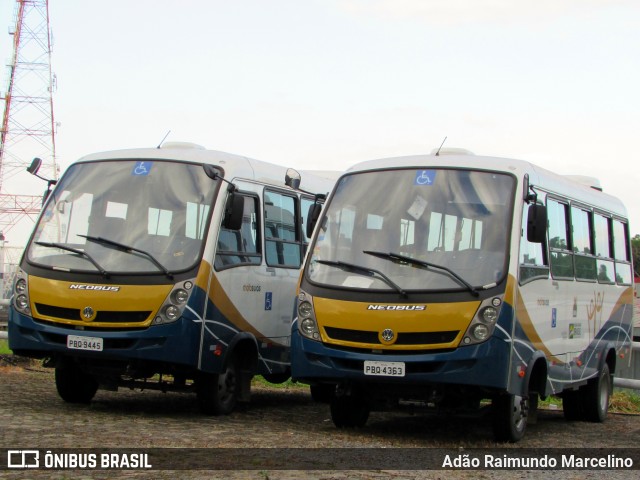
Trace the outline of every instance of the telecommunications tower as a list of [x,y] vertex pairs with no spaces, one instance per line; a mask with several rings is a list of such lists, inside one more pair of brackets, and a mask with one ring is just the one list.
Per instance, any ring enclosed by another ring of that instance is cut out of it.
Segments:
[[57,179],[58,173],[55,151],[55,128],[52,96],[55,86],[55,78],[51,71],[51,43],[48,0],[16,0],[14,21],[9,30],[13,46],[11,61],[7,66],[7,88],[0,93],[5,105],[0,135],[0,298],[6,298],[6,291],[11,284],[12,266],[4,262],[8,241],[12,249],[23,247],[27,239],[28,232],[33,225],[42,203],[43,182],[28,174],[26,170],[35,156],[43,159],[39,175],[49,179]]

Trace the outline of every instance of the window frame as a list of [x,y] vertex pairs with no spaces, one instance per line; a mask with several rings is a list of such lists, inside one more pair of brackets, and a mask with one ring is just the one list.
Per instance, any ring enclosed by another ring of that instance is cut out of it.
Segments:
[[[293,192],[278,189],[270,187],[264,187],[262,194],[262,207],[263,212],[262,235],[264,243],[264,256],[266,265],[270,267],[300,269],[304,256],[304,245],[302,228],[301,203],[300,196]],[[293,199],[294,203],[293,213],[294,219],[293,231],[295,235],[295,240],[284,239],[268,235],[267,225],[268,217],[266,209],[266,198],[269,193]],[[268,242],[274,242],[279,256],[284,255],[284,245],[294,245],[298,247],[298,261],[297,265],[282,263],[273,263],[267,253]]]
[[[216,237],[216,250],[214,260],[215,271],[220,271],[235,267],[246,266],[254,266],[261,265],[263,255],[262,251],[261,228],[261,200],[259,195],[253,192],[243,191],[236,191],[235,194],[241,196],[246,200],[251,198],[254,202],[254,212],[256,217],[251,223],[250,230],[252,227],[255,234],[255,252],[250,252],[235,250],[220,250],[220,235],[225,231],[231,231],[226,229],[220,224]],[[218,257],[224,257],[244,257],[250,259],[255,259],[258,261],[241,261],[237,263],[222,264],[218,261]],[[246,225],[243,218],[243,226]]]
[[[530,282],[538,280],[548,280],[551,268],[549,262],[548,239],[548,231],[545,235],[545,241],[539,244],[527,241],[526,221],[530,204],[524,203],[522,213],[521,235],[518,253],[518,268],[519,284],[523,285]],[[523,243],[536,245],[540,246],[541,263],[527,263],[523,262]],[[544,205],[545,203],[544,199],[538,199],[537,204]],[[527,270],[531,271],[532,275],[524,275]],[[538,196],[545,195],[542,191]]]
[[[548,195],[546,201],[549,221],[548,222],[547,236],[549,256],[549,262],[551,277],[555,280],[571,280],[575,279],[574,255],[572,244],[571,219],[570,213],[571,205],[569,199]],[[566,244],[564,247],[558,246],[552,246],[551,241],[551,228],[550,201],[558,205],[564,207],[564,239]],[[567,268],[570,263],[571,267],[571,275],[565,275],[564,272],[554,272],[554,258],[558,259],[563,257],[570,257],[566,265],[560,265],[558,260],[555,260],[556,264],[556,268],[561,267]]]

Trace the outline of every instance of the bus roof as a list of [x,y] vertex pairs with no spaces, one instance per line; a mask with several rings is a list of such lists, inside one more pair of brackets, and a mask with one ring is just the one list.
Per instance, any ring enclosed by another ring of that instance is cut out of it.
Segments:
[[607,193],[601,191],[599,181],[595,178],[582,175],[561,175],[548,170],[527,161],[500,157],[482,156],[466,153],[458,153],[454,152],[437,155],[431,154],[393,157],[371,160],[358,163],[350,167],[344,174],[349,174],[354,172],[395,168],[415,168],[419,169],[438,168],[465,168],[494,171],[502,171],[516,176],[520,179],[524,178],[525,173],[529,175],[530,185],[545,191],[568,197],[583,203],[626,218],[626,209],[619,199]]
[[[116,150],[92,153],[82,157],[72,163],[81,163],[97,161],[125,159],[130,160],[174,160],[196,163],[216,165],[223,169],[228,180],[241,179],[258,181],[276,186],[283,187],[286,172],[288,167],[243,156],[215,150],[210,150],[195,144],[184,142],[169,142],[158,148],[137,148]],[[341,172],[329,171],[310,171],[300,170],[301,180],[300,188],[316,193],[326,193],[327,185],[336,181]]]

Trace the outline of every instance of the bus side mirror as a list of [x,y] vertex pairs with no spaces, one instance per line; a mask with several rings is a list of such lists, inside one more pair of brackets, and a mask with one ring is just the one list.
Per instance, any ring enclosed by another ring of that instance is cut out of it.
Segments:
[[285,185],[286,185],[293,189],[298,190],[301,182],[301,176],[299,172],[292,168],[289,168],[286,173],[285,178]]
[[544,205],[536,204],[531,204],[528,209],[527,222],[527,241],[534,243],[542,243],[546,240],[547,222],[547,210]]
[[29,167],[27,167],[27,172],[33,175],[37,175],[38,172],[42,164],[42,160],[37,157],[33,159],[33,160]]
[[242,226],[244,210],[244,197],[234,192],[230,192],[225,209],[225,214],[223,222],[223,227],[230,230],[239,230]]
[[313,203],[309,208],[307,217],[306,232],[306,236],[310,238],[312,236],[314,228],[317,223],[321,213],[322,209],[322,205],[318,203]]

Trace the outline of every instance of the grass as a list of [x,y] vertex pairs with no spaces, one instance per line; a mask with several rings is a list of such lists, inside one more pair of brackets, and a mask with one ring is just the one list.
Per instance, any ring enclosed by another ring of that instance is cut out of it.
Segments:
[[253,377],[252,386],[261,386],[279,389],[304,389],[308,388],[308,385],[296,382],[294,382],[290,379],[289,379],[282,383],[278,384],[271,383],[266,380],[261,375],[257,375]]
[[8,345],[8,341],[5,339],[0,339],[0,355],[9,355],[13,352],[9,349]]
[[640,414],[640,394],[638,391],[624,390],[614,391],[610,404],[610,411],[618,413],[636,414]]
[[[614,390],[613,394],[610,399],[609,411],[613,413],[632,414],[640,414],[640,393],[637,391],[623,389],[619,390]],[[555,409],[562,410],[562,399],[557,397],[549,397],[544,400],[539,400],[539,407],[544,408]]]

